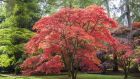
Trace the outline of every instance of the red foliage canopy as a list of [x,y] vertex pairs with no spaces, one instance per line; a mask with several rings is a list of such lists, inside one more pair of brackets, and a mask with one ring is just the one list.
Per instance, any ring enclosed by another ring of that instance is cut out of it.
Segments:
[[117,25],[115,21],[108,17],[103,8],[100,7],[95,5],[93,5],[83,9],[79,8],[75,9],[76,8],[64,8],[62,9],[58,12],[50,16],[45,17],[41,19],[37,22],[35,24],[33,27],[34,30],[36,30],[36,35],[33,36],[26,46],[26,52],[34,55],[36,55],[25,60],[23,64],[21,66],[25,74],[32,74],[32,72],[36,72],[41,71],[39,72],[54,73],[59,73],[61,69],[65,67],[68,71],[70,71],[74,68],[78,68],[79,66],[84,70],[91,71],[100,69],[96,66],[100,64],[100,60],[96,57],[96,51],[101,50],[99,49],[106,50],[106,49],[108,45],[115,46],[117,42],[118,43],[116,39],[111,36],[109,29],[111,29],[117,27]]

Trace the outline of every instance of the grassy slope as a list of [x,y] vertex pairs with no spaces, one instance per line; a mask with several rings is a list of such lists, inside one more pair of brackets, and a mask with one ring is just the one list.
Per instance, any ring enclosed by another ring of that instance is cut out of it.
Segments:
[[[28,77],[16,76],[0,76],[0,79],[67,79],[65,75],[61,75],[57,76],[32,76]],[[78,77],[78,79],[123,79],[123,76],[116,76],[108,75],[104,75],[90,74],[80,74]],[[133,77],[129,78],[130,79],[140,79],[140,78],[136,78]]]

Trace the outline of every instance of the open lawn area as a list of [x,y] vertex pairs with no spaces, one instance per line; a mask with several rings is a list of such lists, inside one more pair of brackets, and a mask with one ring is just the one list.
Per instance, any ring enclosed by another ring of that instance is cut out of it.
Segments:
[[[51,76],[32,76],[28,77],[22,76],[10,76],[6,75],[2,75],[1,74],[0,79],[68,79],[66,75],[56,75],[54,76],[55,75]],[[123,79],[123,76],[113,75],[106,75],[92,74],[79,74],[78,77],[78,79]],[[140,77],[130,77],[127,79],[140,79]]]

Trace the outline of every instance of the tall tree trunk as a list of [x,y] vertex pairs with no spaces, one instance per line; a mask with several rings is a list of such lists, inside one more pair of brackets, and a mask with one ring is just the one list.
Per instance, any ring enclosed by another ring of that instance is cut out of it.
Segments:
[[131,22],[130,9],[129,4],[129,0],[126,0],[126,5],[127,15],[126,13],[128,24],[128,26],[131,30],[132,28]]
[[110,13],[109,2],[108,0],[105,0],[105,4],[107,8],[108,14],[109,18],[110,17]]

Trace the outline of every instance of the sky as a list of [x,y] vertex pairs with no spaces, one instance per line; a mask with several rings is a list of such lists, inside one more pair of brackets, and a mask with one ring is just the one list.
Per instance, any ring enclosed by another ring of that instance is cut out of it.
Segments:
[[110,0],[109,3],[110,9],[111,13],[110,11],[112,17],[115,13],[115,17],[116,15],[117,17],[121,15],[121,10],[118,8],[122,5],[120,1],[122,0]]
[[[121,0],[109,0],[110,14],[111,17],[113,18],[117,18],[121,16],[125,11],[126,10],[121,11],[120,6],[124,4],[125,3],[122,3],[125,1]],[[127,25],[127,20],[125,16],[124,20],[123,25]],[[124,9],[124,8],[123,7],[123,9]],[[122,2],[122,1],[123,1],[123,2]]]

